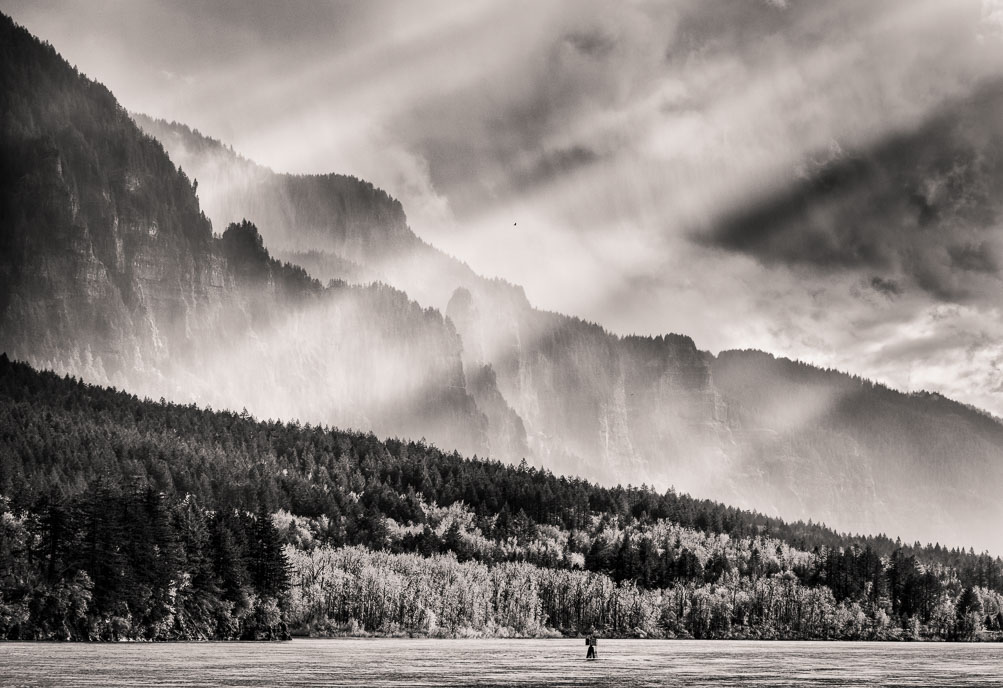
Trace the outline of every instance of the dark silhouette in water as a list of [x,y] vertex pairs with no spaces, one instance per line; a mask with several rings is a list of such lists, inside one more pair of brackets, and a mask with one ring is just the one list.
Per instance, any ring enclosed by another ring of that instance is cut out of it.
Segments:
[[597,647],[598,641],[594,633],[590,633],[585,640],[588,647],[586,659],[589,660],[597,660]]

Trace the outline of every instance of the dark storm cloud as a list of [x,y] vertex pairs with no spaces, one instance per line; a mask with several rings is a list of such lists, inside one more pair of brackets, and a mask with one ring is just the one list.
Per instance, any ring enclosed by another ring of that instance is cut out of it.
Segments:
[[998,291],[1003,240],[1003,199],[998,192],[1003,186],[1003,80],[981,87],[969,98],[951,102],[913,131],[890,135],[874,146],[837,157],[780,190],[717,222],[709,231],[695,235],[699,243],[754,256],[764,264],[799,266],[825,271],[862,270],[892,271],[942,301],[966,301],[992,295]]
[[887,246],[887,237],[861,225],[861,219],[852,217],[863,205],[872,214],[885,218],[898,213],[897,198],[881,198],[868,180],[878,175],[874,165],[867,160],[856,158],[832,163],[809,179],[795,182],[792,186],[719,220],[710,232],[695,236],[699,241],[733,251],[751,254],[767,264],[804,264],[828,269],[856,267],[889,268],[892,247]]
[[889,297],[896,297],[902,295],[902,287],[895,281],[890,279],[886,279],[879,276],[873,276],[869,283],[872,289],[877,292]]
[[580,52],[596,59],[601,59],[609,55],[615,45],[615,39],[607,33],[597,29],[593,29],[588,31],[574,32],[567,35],[565,39],[570,45]]
[[601,160],[601,156],[586,146],[576,145],[566,148],[542,153],[532,158],[528,165],[521,170],[513,172],[510,181],[510,190],[516,193],[530,191],[534,189],[545,188],[556,180],[560,179],[590,165],[595,164]]
[[947,250],[953,266],[959,270],[993,275],[999,273],[999,266],[997,252],[993,246],[987,241],[982,241],[975,244],[959,244],[948,246]]

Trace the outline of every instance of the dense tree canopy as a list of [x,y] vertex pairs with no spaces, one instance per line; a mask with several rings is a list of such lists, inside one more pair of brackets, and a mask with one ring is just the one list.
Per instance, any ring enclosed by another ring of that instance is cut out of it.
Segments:
[[[999,630],[1003,562],[986,554],[838,534],[820,525],[786,522],[672,492],[658,493],[644,486],[607,488],[529,467],[460,457],[425,444],[293,423],[261,422],[243,414],[147,400],[30,368],[2,357],[0,363],[0,489],[3,511],[0,617],[3,636],[26,638],[220,638],[281,636],[287,624],[311,632],[357,631],[457,633],[461,627],[491,633],[573,632],[597,623],[611,633],[691,635],[699,637],[970,637]],[[444,599],[436,577],[451,569],[493,602],[481,618],[441,622],[464,597]],[[423,581],[429,597],[416,600],[422,613],[391,605],[385,589],[378,605],[359,577],[359,562],[397,595]],[[541,605],[513,615],[497,600],[511,576],[521,577]],[[797,602],[798,616],[766,610]],[[611,615],[629,597],[633,616]],[[343,583],[337,605],[330,602],[335,578]],[[351,609],[365,603],[364,619]],[[601,611],[583,612],[586,603]]]

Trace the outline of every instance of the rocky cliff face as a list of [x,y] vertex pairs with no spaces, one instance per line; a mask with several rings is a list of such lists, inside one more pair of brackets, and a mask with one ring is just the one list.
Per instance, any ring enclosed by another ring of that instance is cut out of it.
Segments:
[[[978,524],[999,511],[991,495],[1002,486],[1003,445],[996,422],[963,409],[866,385],[847,391],[846,376],[826,373],[810,384],[789,375],[792,364],[761,354],[726,353],[716,358],[699,350],[684,336],[618,338],[591,323],[533,309],[518,286],[481,278],[411,235],[391,200],[388,207],[373,216],[374,222],[353,221],[370,232],[362,250],[346,252],[316,231],[318,220],[301,232],[294,220],[287,221],[283,233],[308,261],[327,258],[333,275],[386,281],[444,311],[459,333],[467,389],[486,419],[487,445],[493,457],[515,460],[524,456],[553,470],[606,481],[668,486],[792,519],[819,520],[849,531],[901,533],[905,537],[957,542],[957,533],[967,533],[976,544],[998,543],[998,536]],[[192,173],[232,189],[247,163],[217,143],[176,126],[142,121]],[[262,195],[287,183],[320,184],[273,174],[255,166],[261,186],[243,186],[245,196]],[[315,218],[327,217],[334,237],[345,235],[343,215],[327,214],[325,202],[304,213]],[[232,199],[233,212],[244,202]],[[983,430],[971,433],[971,421]]]
[[60,362],[120,384],[130,372],[164,369],[176,357],[197,347],[224,306],[226,279],[224,263],[214,248],[208,219],[202,216],[188,180],[175,170],[159,145],[139,131],[105,88],[78,75],[53,52],[3,17],[0,86],[4,95],[0,136],[3,164],[0,192],[2,203],[0,274],[3,295],[0,323],[4,345],[12,354],[54,365]]
[[280,257],[301,264],[320,280],[342,279],[360,283],[378,280],[404,290],[424,305],[443,310],[454,288],[480,280],[467,266],[425,243],[408,228],[405,212],[398,201],[366,181],[340,174],[296,175],[277,173],[242,157],[229,148],[182,125],[135,114],[135,120],[146,132],[162,142],[174,162],[199,181],[201,205],[215,226],[222,227],[245,218],[257,224],[269,249]]
[[726,415],[711,383],[707,360],[686,337],[620,339],[591,324],[532,308],[521,289],[499,280],[482,279],[464,265],[428,246],[411,232],[398,202],[362,181],[336,175],[304,176],[277,174],[244,159],[220,143],[181,126],[138,116],[137,122],[164,143],[173,160],[197,178],[207,212],[217,225],[247,216],[260,226],[267,245],[291,251],[323,279],[379,280],[398,287],[425,304],[442,309],[456,327],[462,341],[462,356],[468,391],[487,418],[487,447],[493,457],[516,461],[524,457],[555,470],[613,482],[621,480],[692,489],[707,488],[724,455],[719,447],[729,441]]
[[[253,225],[238,225],[216,238],[188,177],[175,168],[159,143],[144,134],[104,87],[79,75],[56,54],[5,17],[0,17],[0,160],[0,348],[12,357],[146,395],[248,410],[257,415],[368,429],[387,435],[421,437],[471,453],[486,453],[485,420],[467,391],[457,333],[439,313],[421,308],[403,293],[383,286],[350,287],[340,282],[324,288],[301,270],[272,260]],[[358,238],[348,233],[343,245],[356,246]]]
[[[360,246],[391,246],[393,262],[373,250],[348,253],[355,274],[386,281],[441,308],[443,294],[449,294],[444,311],[460,335],[467,389],[486,419],[487,445],[494,457],[512,460],[525,456],[553,470],[605,481],[668,486],[792,519],[822,520],[840,529],[869,532],[888,531],[910,537],[949,540],[960,532],[971,533],[974,543],[996,542],[999,538],[977,524],[980,514],[999,513],[990,495],[1002,486],[1003,442],[996,433],[999,424],[988,418],[984,435],[971,434],[966,414],[872,386],[848,390],[843,377],[824,375],[810,384],[789,372],[788,364],[763,354],[705,354],[686,336],[619,338],[588,322],[533,309],[519,287],[482,278],[408,234],[392,200],[366,225],[369,239]],[[228,175],[242,177],[245,164],[219,144],[178,126],[146,125],[165,141],[169,151],[201,178],[205,168],[227,188],[238,186]],[[297,248],[312,256],[340,250],[310,226],[301,231],[291,219],[283,231]],[[241,187],[247,195],[261,195],[292,180],[256,168],[261,187]],[[348,233],[342,216],[327,213],[323,202],[299,213],[327,220],[335,237]],[[873,412],[848,413],[856,405]]]
[[731,440],[726,408],[712,384],[708,359],[688,337],[673,335],[658,338],[614,337],[595,324],[530,308],[521,295],[506,300],[496,292],[473,293],[460,288],[446,310],[463,338],[465,360],[490,366],[496,373],[500,392],[527,428],[527,444],[533,457],[555,471],[586,475],[609,482],[642,482],[663,487],[673,484],[678,488],[705,493],[719,477],[722,447]]
[[172,159],[196,178],[207,213],[217,227],[247,217],[259,227],[265,243],[283,257],[297,261],[321,280],[336,279],[362,284],[378,281],[402,290],[426,306],[456,317],[451,299],[458,288],[487,306],[469,313],[463,327],[484,330],[480,339],[490,344],[478,354],[475,339],[464,336],[462,344],[466,390],[487,418],[487,440],[480,453],[512,461],[538,455],[528,446],[525,424],[498,387],[508,383],[513,368],[495,355],[499,341],[516,341],[519,317],[532,310],[521,289],[499,280],[484,280],[465,265],[426,244],[411,231],[399,203],[369,183],[340,175],[281,175],[245,159],[220,143],[185,127],[136,115],[136,121],[149,133],[163,141]]

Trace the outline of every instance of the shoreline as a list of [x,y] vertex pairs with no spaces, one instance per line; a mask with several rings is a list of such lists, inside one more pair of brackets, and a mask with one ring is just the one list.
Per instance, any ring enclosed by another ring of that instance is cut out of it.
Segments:
[[[584,637],[563,636],[475,637],[415,635],[411,636],[369,635],[341,635],[313,636],[293,634],[291,638],[270,640],[204,640],[190,639],[154,640],[132,639],[106,640],[18,640],[0,639],[0,647],[15,645],[59,645],[63,646],[80,645],[148,645],[152,646],[181,645],[279,645],[301,641],[422,641],[503,643],[508,642],[551,642],[584,640]],[[611,642],[635,642],[654,643],[669,642],[685,644],[707,643],[712,644],[752,643],[765,644],[817,644],[836,645],[840,644],[907,645],[942,645],[965,646],[990,645],[1003,643],[1003,638],[971,640],[924,639],[920,640],[894,639],[783,639],[739,638],[723,639],[614,637],[610,638],[599,637],[600,643]]]

